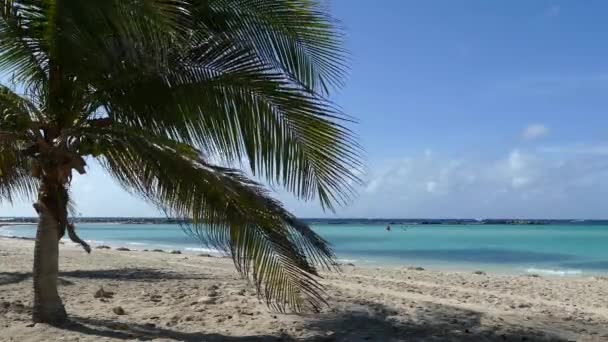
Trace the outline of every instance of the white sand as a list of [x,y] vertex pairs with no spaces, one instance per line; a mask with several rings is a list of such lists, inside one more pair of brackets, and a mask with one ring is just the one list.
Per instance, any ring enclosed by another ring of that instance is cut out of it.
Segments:
[[[391,268],[373,269],[345,266],[341,274],[324,274],[331,305],[319,314],[293,315],[272,313],[264,304],[260,303],[248,284],[237,275],[229,259],[149,252],[124,252],[94,249],[90,256],[77,247],[61,246],[61,293],[73,323],[61,328],[40,324],[33,326],[29,322],[32,296],[31,271],[33,241],[0,238],[0,341],[115,341],[134,340],[177,341],[506,341],[568,340],[585,341],[608,341],[608,278],[542,278],[447,273]],[[100,287],[116,293],[113,298],[97,299],[93,295]],[[116,315],[112,309],[119,306],[124,309],[125,315]]]

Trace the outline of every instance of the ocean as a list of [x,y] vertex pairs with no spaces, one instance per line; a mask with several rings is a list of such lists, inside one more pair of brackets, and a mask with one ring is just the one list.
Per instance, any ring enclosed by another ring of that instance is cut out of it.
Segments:
[[[440,270],[482,270],[488,272],[512,274],[536,274],[558,276],[571,276],[608,274],[608,225],[474,225],[393,225],[391,231],[386,231],[386,225],[361,225],[351,224],[329,225],[315,224],[312,228],[330,242],[341,262],[355,264],[359,266],[417,266]],[[178,249],[185,252],[216,253],[184,233],[178,225],[160,224],[82,224],[78,225],[79,236],[96,245],[122,246],[134,249],[146,249],[159,248],[169,250]],[[35,227],[30,225],[17,226],[0,227],[0,235],[30,237],[35,237]]]

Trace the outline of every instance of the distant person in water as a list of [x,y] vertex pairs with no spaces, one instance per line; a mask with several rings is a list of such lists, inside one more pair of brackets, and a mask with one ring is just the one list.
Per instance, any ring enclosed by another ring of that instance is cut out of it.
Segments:
[[387,231],[391,231],[391,229],[390,225],[387,225],[386,229]]

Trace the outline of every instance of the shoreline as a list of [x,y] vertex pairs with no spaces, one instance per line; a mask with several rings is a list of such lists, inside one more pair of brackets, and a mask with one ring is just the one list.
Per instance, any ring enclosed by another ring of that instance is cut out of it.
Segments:
[[[448,225],[453,226],[535,226],[556,225],[569,225],[576,226],[580,224],[594,224],[608,225],[608,219],[554,219],[532,218],[523,219],[519,218],[492,218],[478,219],[464,218],[456,219],[452,218],[424,219],[402,218],[398,219],[392,218],[298,218],[310,225],[323,225],[336,226],[345,225],[382,226],[388,225],[413,227],[436,226]],[[177,218],[157,217],[74,217],[70,219],[77,223],[89,223],[106,224],[110,223],[121,224],[168,224],[185,223],[189,222]],[[0,222],[31,223],[37,223],[38,217],[0,217]]]
[[[461,273],[465,274],[479,272],[499,277],[506,276],[538,277],[555,278],[608,278],[608,272],[597,272],[563,268],[539,267],[534,265],[513,267],[498,265],[467,263],[455,264],[448,264],[440,262],[433,263],[428,261],[395,263],[391,262],[383,262],[375,260],[367,260],[360,262],[361,258],[355,259],[347,257],[337,259],[339,266],[355,266],[359,268],[372,270],[377,268],[398,270],[409,268],[421,268],[444,273]],[[206,254],[218,258],[230,258],[220,251],[209,248],[199,247],[170,246],[161,244],[150,244],[137,242],[84,240],[94,249],[99,246],[109,247],[110,250],[125,249],[135,252],[146,252],[154,250],[162,250],[166,253],[179,251],[179,254],[190,255]],[[0,239],[33,240],[35,238],[14,235],[0,235]],[[71,246],[79,246],[65,237],[59,243]],[[0,224],[0,231],[4,228]]]
[[[38,341],[41,335],[53,340],[96,341],[103,337],[108,340],[141,339],[228,341],[428,341],[523,341],[602,341],[608,339],[608,279],[580,278],[557,278],[444,272],[401,268],[364,268],[356,266],[343,266],[341,273],[322,273],[329,304],[318,314],[295,315],[271,312],[255,295],[251,286],[237,275],[230,259],[195,255],[94,249],[89,256],[76,246],[63,245],[60,250],[60,290],[67,309],[77,327],[54,328],[43,324],[29,325],[29,310],[31,303],[31,266],[33,250],[32,240],[0,239],[0,326],[3,330],[3,337],[21,341]],[[116,294],[112,298],[99,300],[92,295],[101,287]],[[119,305],[126,315],[117,315],[112,310]]]
[[32,223],[28,222],[24,223],[18,222],[6,222],[0,221],[0,228],[10,226],[17,226],[28,225],[26,226],[33,225],[37,225],[36,223]]

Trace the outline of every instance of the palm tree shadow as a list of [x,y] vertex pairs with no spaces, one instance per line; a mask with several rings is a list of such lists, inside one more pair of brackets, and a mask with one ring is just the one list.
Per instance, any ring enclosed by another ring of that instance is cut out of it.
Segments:
[[478,341],[567,341],[547,334],[529,329],[511,329],[503,331],[501,327],[481,326],[482,313],[444,305],[426,304],[417,311],[414,316],[407,319],[399,319],[397,311],[389,307],[368,301],[355,310],[346,310],[309,317],[309,321],[300,327],[309,337],[294,337],[286,334],[280,335],[261,335],[236,337],[210,333],[196,332],[186,332],[136,323],[124,323],[110,320],[82,317],[73,317],[71,322],[62,328],[87,335],[127,340],[136,339],[142,340],[169,339],[180,341],[226,341],[231,342],[254,341],[301,341],[305,342],[324,341]]
[[[134,322],[126,323],[109,319],[73,316],[70,322],[60,328],[91,336],[129,340],[135,339],[150,340],[161,338],[183,341],[226,341],[230,342],[253,341],[344,341],[362,340],[375,341],[556,341],[566,341],[531,329],[508,329],[498,326],[481,325],[482,313],[450,306],[422,302],[410,316],[399,316],[401,311],[382,304],[369,301],[337,302],[329,312],[308,317],[297,327],[313,337],[296,338],[287,334],[262,335],[237,337],[211,333],[179,331],[179,325],[171,328],[159,327],[149,324]],[[61,276],[71,279],[107,279],[149,282],[161,279],[208,279],[205,275],[176,273],[166,270],[146,268],[124,268],[101,270],[82,270],[61,272]],[[32,276],[29,272],[0,272],[0,285],[14,284],[27,280]],[[70,285],[71,281],[63,279],[61,285]],[[343,310],[339,305],[345,305]]]
[[0,272],[0,286],[14,284],[19,283],[26,280],[31,277],[31,273],[25,272]]
[[542,331],[522,328],[513,328],[505,330],[499,326],[485,326],[481,324],[483,313],[451,306],[429,303],[425,303],[417,309],[413,317],[399,317],[399,311],[382,304],[371,302],[361,302],[361,309],[346,311],[336,314],[328,314],[311,321],[306,328],[319,334],[331,338],[327,341],[352,341],[356,340],[383,341],[516,341],[545,341],[564,342],[568,340],[549,335]]
[[251,341],[287,341],[292,340],[288,337],[264,335],[236,337],[226,336],[219,334],[196,332],[182,332],[165,328],[161,328],[129,322],[128,324],[122,323],[112,320],[78,317],[72,317],[69,323],[61,327],[61,328],[87,335],[109,338],[127,340],[136,339],[142,341],[160,339],[158,338],[180,341],[207,341],[211,342],[220,341],[234,342]]
[[208,279],[211,277],[198,274],[187,274],[175,272],[169,270],[165,270],[150,268],[121,268],[119,269],[95,270],[79,270],[62,272],[58,275],[65,277],[91,279],[101,279],[122,280],[133,281],[156,282],[166,280],[199,280]]
[[[134,281],[155,282],[168,279],[171,280],[198,280],[209,279],[213,277],[196,274],[185,274],[164,270],[149,268],[121,268],[119,269],[91,270],[86,270],[64,271],[59,273],[60,277],[76,278],[83,279],[99,279],[122,280]],[[32,272],[0,272],[0,286],[19,283],[28,279],[32,276]],[[71,285],[71,281],[60,278],[60,285]]]

